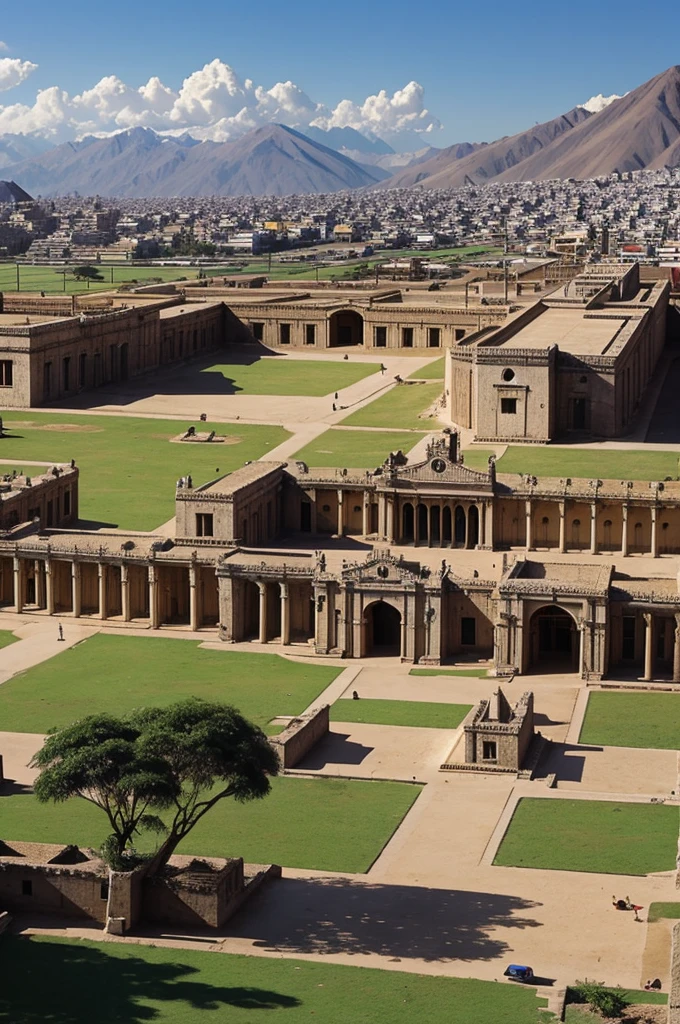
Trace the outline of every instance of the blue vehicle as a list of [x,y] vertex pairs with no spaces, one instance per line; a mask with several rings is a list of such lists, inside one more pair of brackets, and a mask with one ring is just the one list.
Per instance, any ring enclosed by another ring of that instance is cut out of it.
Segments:
[[504,976],[508,977],[508,980],[526,983],[533,981],[534,977],[534,973],[531,967],[523,965],[510,964],[504,972]]

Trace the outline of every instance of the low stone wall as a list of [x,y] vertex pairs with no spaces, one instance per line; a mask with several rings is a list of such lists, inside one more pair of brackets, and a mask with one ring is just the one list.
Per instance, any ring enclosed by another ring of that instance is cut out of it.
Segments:
[[283,732],[276,736],[270,738],[270,743],[280,758],[282,767],[286,769],[294,767],[329,730],[329,718],[330,706],[326,705],[321,708],[292,720]]
[[672,933],[671,961],[670,970],[671,978],[668,1005],[668,1024],[680,1024],[680,923],[674,925]]

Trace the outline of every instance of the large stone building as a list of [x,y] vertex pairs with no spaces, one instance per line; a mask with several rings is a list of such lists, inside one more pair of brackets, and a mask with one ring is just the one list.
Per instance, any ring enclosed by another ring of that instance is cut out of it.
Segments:
[[558,669],[596,680],[608,673],[680,680],[680,598],[675,557],[680,553],[680,483],[534,478],[496,473],[493,461],[483,473],[464,466],[458,454],[456,434],[446,433],[432,440],[424,460],[410,465],[399,452],[373,471],[309,469],[304,463],[257,462],[201,486],[185,478],[177,483],[175,536],[114,531],[65,530],[31,520],[6,527],[0,536],[0,605],[16,612],[135,621],[157,629],[167,625],[213,631],[224,641],[307,646],[317,654],[342,657],[393,656],[412,663],[439,664],[447,659],[490,658],[499,675]]
[[477,332],[457,344],[448,354],[446,374],[447,409],[452,423],[472,430],[477,440],[547,442],[561,436],[588,435],[617,438],[629,428],[665,344],[670,282],[641,283],[638,263],[627,265],[593,266],[565,286],[515,314],[503,325]]

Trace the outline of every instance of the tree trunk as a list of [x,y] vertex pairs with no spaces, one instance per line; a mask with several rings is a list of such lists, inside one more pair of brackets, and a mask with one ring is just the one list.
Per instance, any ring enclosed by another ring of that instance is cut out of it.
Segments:
[[174,852],[179,843],[183,837],[172,830],[159,848],[148,864],[145,874],[147,878],[157,875],[161,872]]

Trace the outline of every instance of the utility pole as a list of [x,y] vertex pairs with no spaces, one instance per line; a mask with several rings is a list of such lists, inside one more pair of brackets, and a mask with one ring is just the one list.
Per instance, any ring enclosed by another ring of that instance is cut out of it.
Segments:
[[17,292],[21,291],[20,290],[20,272],[19,265],[17,262],[16,267],[16,272]]

